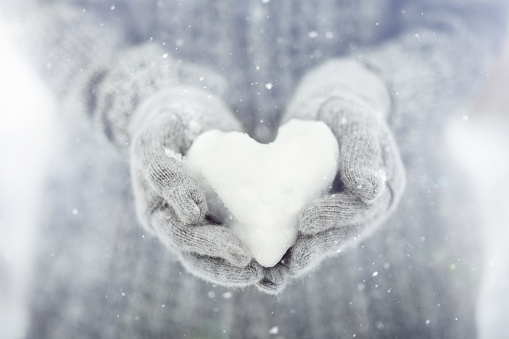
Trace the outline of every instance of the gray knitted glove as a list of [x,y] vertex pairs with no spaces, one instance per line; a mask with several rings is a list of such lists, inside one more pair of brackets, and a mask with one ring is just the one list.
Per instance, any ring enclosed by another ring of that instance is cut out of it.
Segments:
[[336,136],[340,149],[339,171],[332,188],[328,194],[310,203],[302,213],[299,223],[299,235],[295,244],[285,255],[279,264],[271,268],[264,269],[264,278],[257,286],[268,293],[279,293],[286,285],[292,277],[297,277],[318,266],[319,262],[329,255],[333,255],[354,244],[367,235],[387,218],[396,206],[403,192],[405,184],[405,174],[397,146],[385,121],[385,116],[388,111],[388,96],[385,87],[376,76],[356,63],[341,61],[328,63],[308,75],[297,90],[296,97],[289,107],[285,118],[315,119],[325,122]]
[[245,286],[260,280],[262,268],[252,264],[250,250],[226,227],[215,224],[207,218],[207,206],[204,194],[183,164],[181,159],[198,135],[210,129],[219,129],[224,131],[241,130],[240,125],[218,96],[224,91],[224,81],[214,73],[174,59],[156,44],[149,43],[139,46],[131,47],[121,51],[111,64],[98,69],[90,81],[91,95],[88,101],[91,114],[111,142],[121,150],[130,150],[131,172],[137,215],[143,226],[171,249],[190,272],[212,282],[228,286]]
[[163,241],[168,247],[176,252],[179,258],[189,271],[209,281],[229,286],[245,286],[261,280],[261,268],[253,263],[248,249],[233,233],[230,229],[221,225],[214,224],[206,218],[208,210],[204,194],[183,164],[181,159],[198,135],[210,129],[219,129],[224,131],[239,130],[240,126],[220,100],[216,97],[200,89],[178,87],[159,92],[141,105],[131,126],[134,131],[134,139],[131,150],[131,166],[134,191],[138,216],[144,226]]

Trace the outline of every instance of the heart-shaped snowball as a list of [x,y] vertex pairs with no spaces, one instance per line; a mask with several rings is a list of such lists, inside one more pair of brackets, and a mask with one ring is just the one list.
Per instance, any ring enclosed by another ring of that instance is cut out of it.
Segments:
[[280,128],[276,139],[271,144],[260,144],[246,134],[238,132],[225,133],[217,130],[209,131],[198,136],[187,153],[185,161],[206,192],[209,209],[220,221],[230,226],[248,247],[256,260],[265,267],[271,267],[278,263],[287,250],[296,240],[299,215],[308,202],[316,198],[331,186],[338,169],[338,146],[336,138],[323,122],[314,121],[292,120]]

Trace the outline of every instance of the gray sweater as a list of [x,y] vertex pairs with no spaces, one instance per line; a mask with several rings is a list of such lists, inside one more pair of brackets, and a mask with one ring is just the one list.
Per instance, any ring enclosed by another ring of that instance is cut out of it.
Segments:
[[[29,337],[38,338],[351,338],[471,338],[476,336],[475,305],[482,260],[477,233],[476,204],[463,173],[443,146],[446,122],[454,117],[454,110],[472,94],[483,77],[501,39],[507,10],[505,1],[304,1],[125,1],[113,4],[96,0],[76,0],[58,11],[53,7],[32,11],[28,16],[26,47],[46,80],[62,100],[62,120],[69,142],[48,184],[33,291]],[[396,213],[374,234],[354,248],[324,262],[319,268],[291,285],[278,297],[267,296],[255,289],[230,290],[204,282],[186,272],[169,251],[139,227],[133,208],[127,160],[118,150],[130,142],[124,130],[139,102],[168,84],[165,70],[182,61],[203,66],[226,78],[227,90],[215,89],[232,108],[248,133],[257,133],[260,120],[275,129],[298,81],[309,69],[332,58],[356,59],[373,71],[388,85],[392,99],[389,121],[399,145],[407,172],[407,191]],[[103,147],[109,143],[98,135],[106,135],[117,148]]]

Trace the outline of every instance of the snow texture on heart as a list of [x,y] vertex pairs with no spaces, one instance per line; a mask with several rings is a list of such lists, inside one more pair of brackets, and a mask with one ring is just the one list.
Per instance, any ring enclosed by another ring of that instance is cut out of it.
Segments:
[[225,133],[217,130],[209,131],[200,135],[195,141],[186,156],[186,163],[200,183],[206,194],[209,211],[221,222],[231,227],[250,249],[253,256],[262,266],[271,267],[278,263],[289,247],[296,242],[299,215],[307,204],[325,192],[331,186],[338,169],[338,145],[335,137],[330,130],[323,122],[314,121],[292,120],[280,128],[276,139],[271,144],[260,144],[246,134],[238,132]]

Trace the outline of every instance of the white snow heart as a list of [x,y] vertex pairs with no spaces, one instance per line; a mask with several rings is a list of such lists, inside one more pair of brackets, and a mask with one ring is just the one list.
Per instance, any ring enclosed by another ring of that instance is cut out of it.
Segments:
[[271,144],[260,144],[244,133],[236,132],[225,133],[217,130],[209,131],[198,136],[185,157],[185,161],[205,191],[210,212],[223,223],[229,225],[250,250],[254,258],[264,267],[271,267],[278,263],[287,250],[294,244],[297,236],[298,217],[307,204],[330,188],[338,170],[338,156],[339,150],[337,140],[330,130],[323,122],[299,120],[292,120],[280,128],[276,139]]

